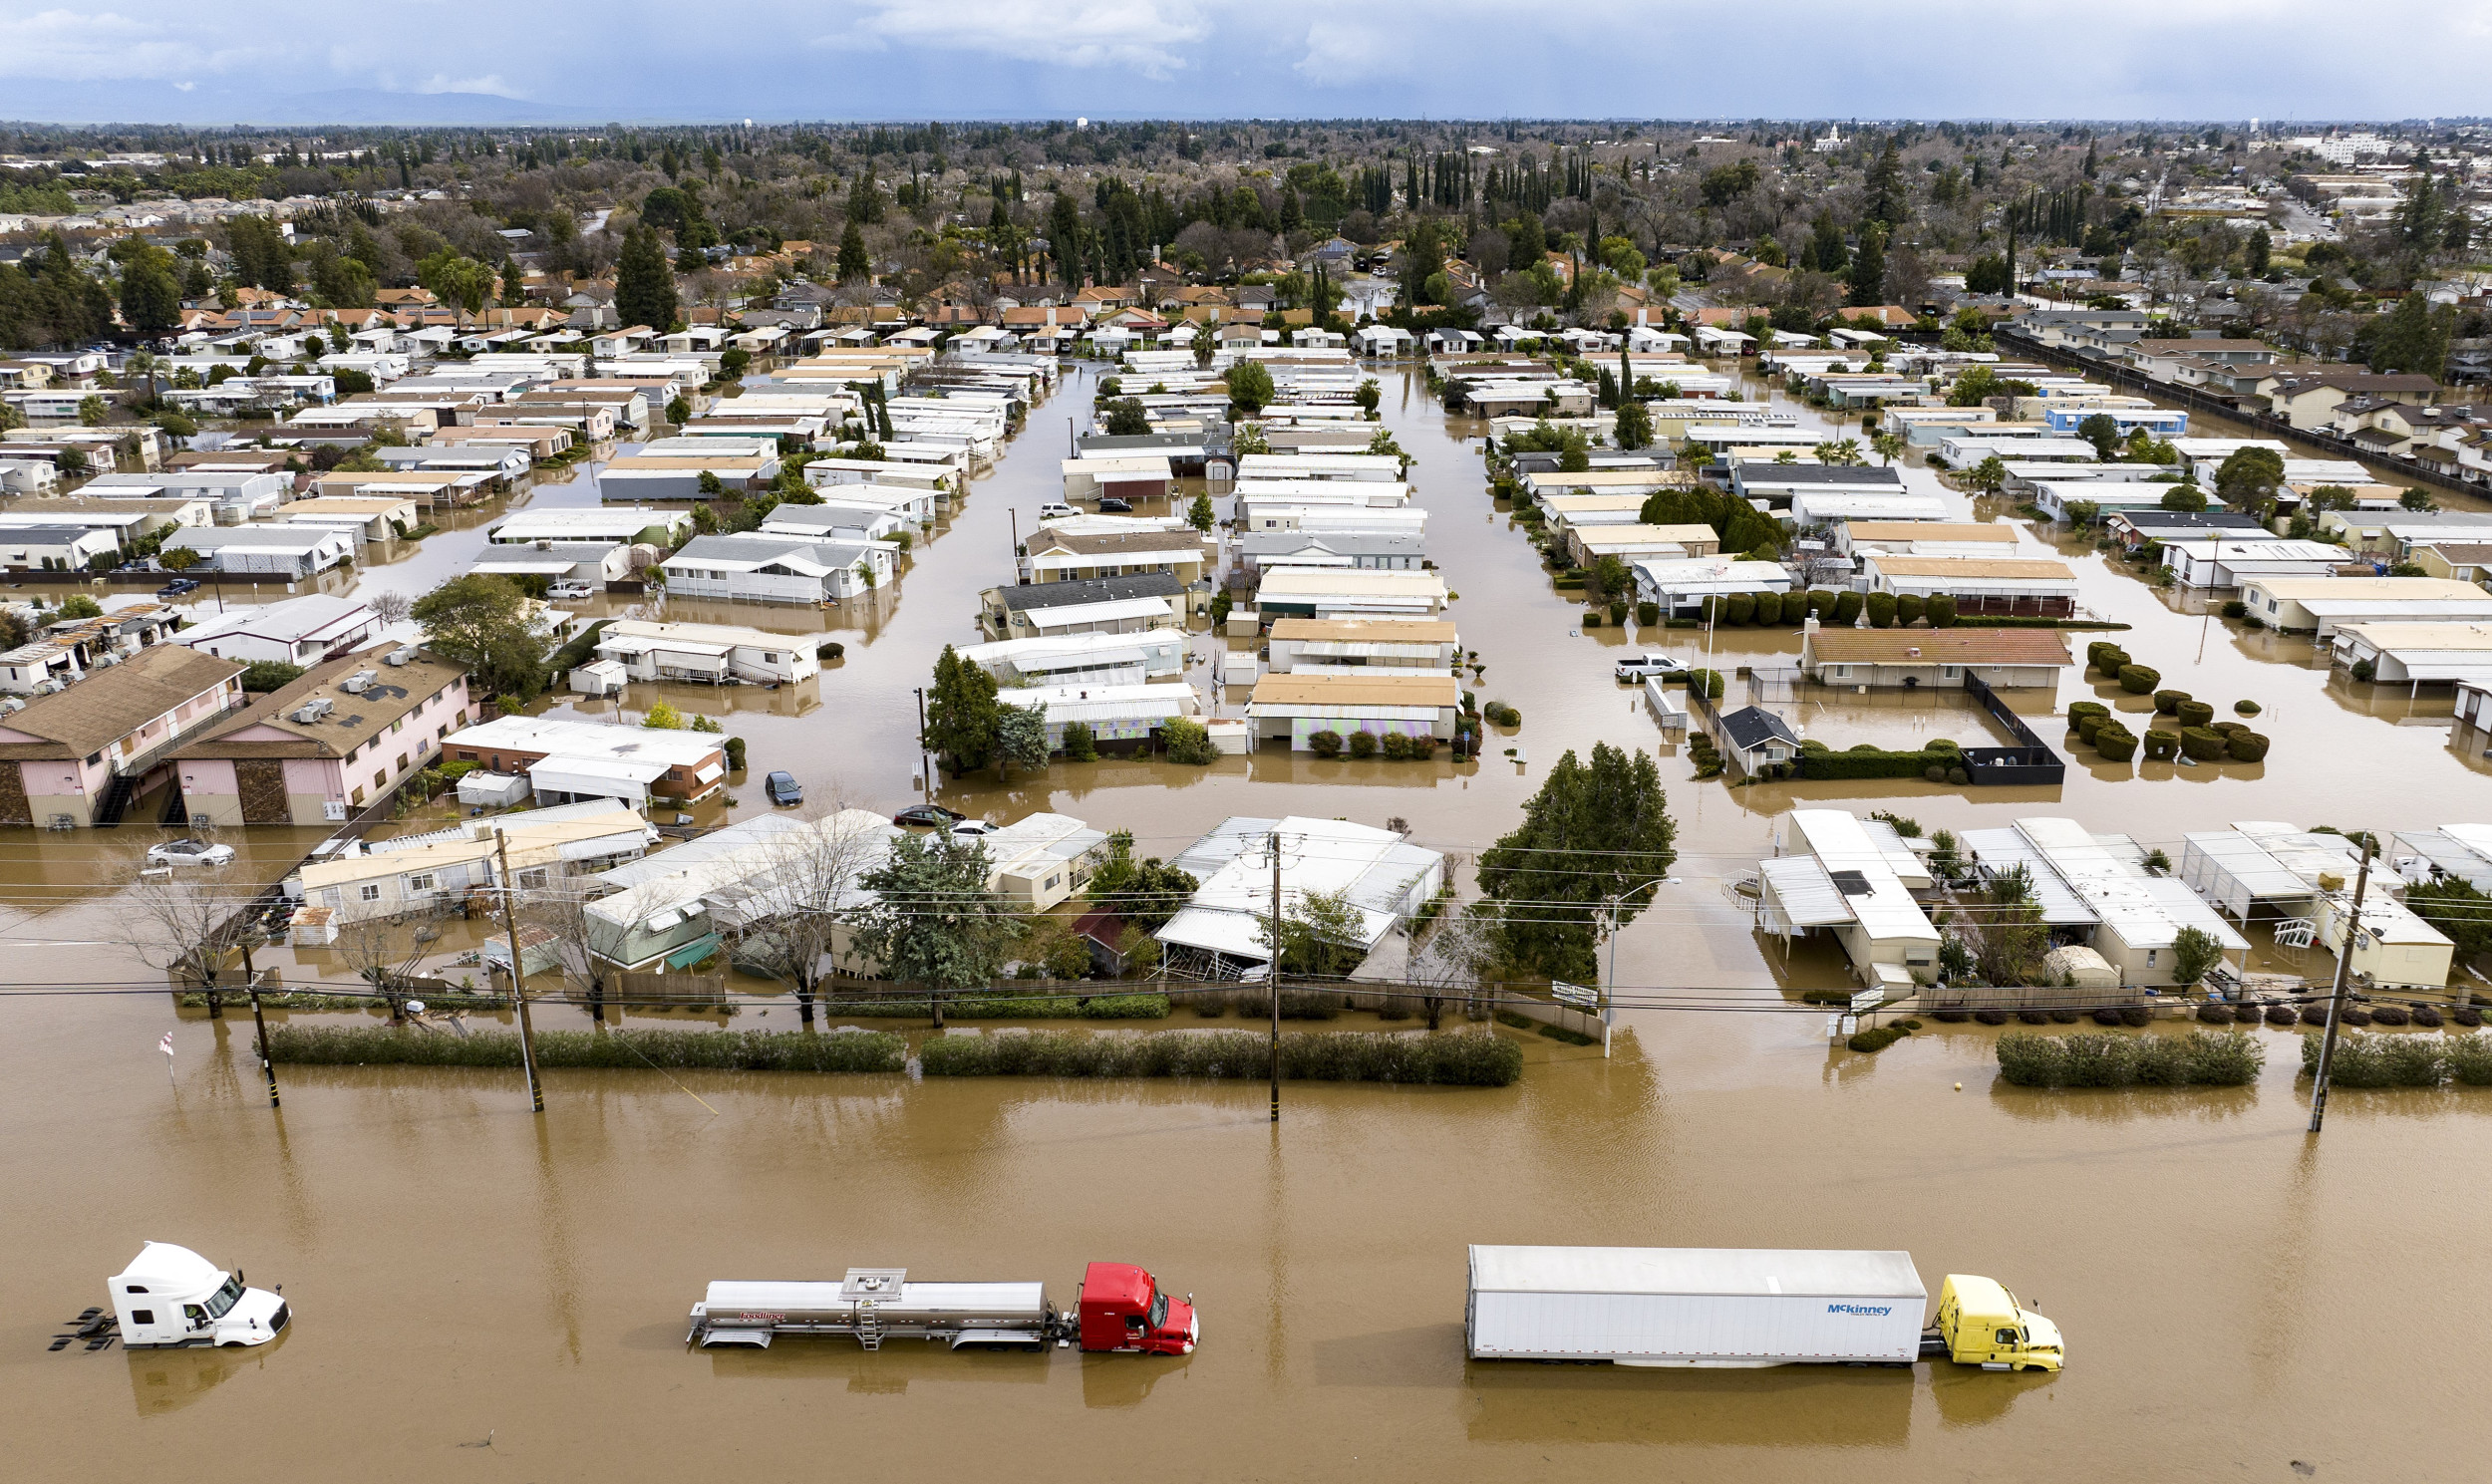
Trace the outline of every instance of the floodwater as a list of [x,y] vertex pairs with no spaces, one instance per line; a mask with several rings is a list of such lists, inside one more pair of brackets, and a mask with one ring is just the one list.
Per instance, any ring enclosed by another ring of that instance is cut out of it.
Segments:
[[[2074,764],[2064,789],[1971,791],[1915,782],[1741,788],[1700,782],[1607,668],[1628,635],[1579,632],[1512,521],[1483,494],[1476,442],[1396,372],[1385,418],[1407,450],[1465,640],[1489,666],[1477,693],[1519,706],[1528,762],[1327,762],[1269,752],[1184,770],[1142,760],[1054,765],[1043,777],[941,783],[942,800],[1002,818],[1061,808],[1169,854],[1232,812],[1406,819],[1419,840],[1470,856],[1506,828],[1561,748],[1660,745],[1681,831],[1682,875],[1620,940],[1617,984],[1720,992],[1715,1011],[1624,1011],[1615,1058],[1528,1038],[1526,1078],[1509,1090],[1289,1086],[1276,1130],[1259,1086],[553,1071],[536,1119],[516,1073],[286,1067],[283,1113],[263,1105],[243,1015],[175,1017],[123,947],[111,890],[149,834],[0,836],[9,958],[0,1040],[0,1441],[39,1475],[543,1480],[993,1469],[1046,1478],[2103,1478],[2418,1480],[2482,1476],[2465,1408],[2492,1370],[2492,1306],[2460,1269],[2492,1210],[2475,1170],[2492,1149],[2492,1094],[2337,1092],[2324,1138],[2304,1134],[2294,1036],[2260,1030],[2270,1066],[2252,1089],[2056,1095],[2001,1087],[1982,1027],[1937,1027],[1874,1057],[1827,1049],[1822,1023],[1769,991],[1841,981],[1829,954],[1772,952],[1720,889],[1764,851],[1775,813],[1802,801],[1896,809],[1935,829],[2061,812],[2175,851],[2180,832],[2253,817],[2386,829],[2492,816],[2480,739],[2451,741],[2444,697],[2410,701],[2331,677],[2307,644],[2233,629],[2073,548],[2089,606],[2127,624],[2129,652],[2207,700],[2259,699],[2276,749],[2257,767]],[[1465,1363],[1460,1339],[1465,1243],[1903,1247],[1933,1289],[1949,1271],[1995,1275],[2060,1323],[2072,1361],[2057,1377],[1913,1370],[1679,1373]],[[942,642],[974,642],[975,593],[1009,574],[1013,524],[1053,493],[1065,421],[1087,416],[1090,378],[1076,374],[885,594],[820,616],[738,605],[698,616],[775,627],[820,624],[848,655],[794,692],[665,693],[751,739],[753,764],[886,810],[915,796],[915,697]],[[890,1264],[929,1278],[1046,1280],[1061,1303],[1091,1259],[1138,1261],[1201,1304],[1205,1342],[1190,1358],[975,1356],[792,1343],[757,1355],[686,1352],[682,1317],[713,1278],[813,1277]],[[286,1290],[298,1323],[275,1346],[235,1353],[43,1350],[148,1239],[184,1243]],[[1952,699],[1869,700],[1803,691],[1784,704],[1833,743],[1984,732]],[[355,579],[412,592],[463,568],[483,523],[473,519]],[[249,831],[236,886],[280,873],[315,832]],[[1723,630],[1716,664],[1787,666],[1791,636]],[[593,468],[512,501],[593,501]],[[276,953],[288,978],[348,977],[335,961]],[[2073,674],[2035,715],[2101,692]],[[1649,646],[1693,657],[1706,636],[1670,629]]]

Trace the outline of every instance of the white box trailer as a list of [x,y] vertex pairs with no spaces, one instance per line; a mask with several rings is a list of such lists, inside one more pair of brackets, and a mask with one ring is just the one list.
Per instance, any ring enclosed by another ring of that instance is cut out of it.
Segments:
[[1619,1363],[1642,1366],[1756,1367],[1793,1363],[1910,1364],[1921,1355],[1926,1291],[1908,1253],[1885,1251],[1677,1249],[1473,1245],[1471,1249],[1465,1336],[1470,1357]]

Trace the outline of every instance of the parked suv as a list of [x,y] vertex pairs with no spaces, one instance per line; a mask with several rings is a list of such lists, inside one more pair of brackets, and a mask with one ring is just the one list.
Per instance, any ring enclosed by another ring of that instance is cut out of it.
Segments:
[[1633,681],[1682,673],[1689,668],[1684,662],[1670,656],[1654,654],[1641,654],[1622,658],[1615,663],[1614,675],[1620,681]]
[[774,804],[782,806],[801,804],[803,799],[801,787],[788,771],[779,770],[771,772],[766,779],[766,791]]

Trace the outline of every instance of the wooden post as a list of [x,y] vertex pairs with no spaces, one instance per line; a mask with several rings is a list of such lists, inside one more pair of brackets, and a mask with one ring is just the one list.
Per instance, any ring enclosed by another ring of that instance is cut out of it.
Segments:
[[2367,833],[2352,901],[2351,914],[2342,937],[2327,1023],[2315,1075],[2309,1132],[2316,1135],[2322,1131],[2330,1080],[2333,1055],[2347,990],[2351,954],[2362,930],[2359,919],[2371,857],[2370,839]]
[[505,833],[496,829],[496,848],[505,919],[506,941],[510,955],[510,973],[524,1071],[534,1113],[543,1114],[544,1100],[537,1066],[533,1056],[531,1024],[523,984],[524,973],[516,927],[516,887],[509,873]]
[[262,1004],[255,980],[251,957],[251,941],[247,938],[241,943],[245,981],[255,1025],[257,1051],[268,1090],[270,1108],[280,1108],[280,1097],[269,1048]]

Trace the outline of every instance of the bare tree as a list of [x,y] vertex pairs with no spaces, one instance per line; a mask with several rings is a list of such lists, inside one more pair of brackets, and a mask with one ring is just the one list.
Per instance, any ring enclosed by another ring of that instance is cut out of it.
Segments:
[[836,955],[845,947],[859,910],[871,900],[858,879],[885,857],[890,826],[877,815],[843,807],[835,800],[779,835],[766,847],[764,868],[711,900],[713,922],[736,935],[735,963],[786,985],[796,997],[801,1025],[811,1027],[820,986],[834,971]]
[[406,594],[395,591],[382,591],[365,598],[364,603],[383,623],[393,625],[406,621],[412,613],[412,601]]
[[163,876],[141,875],[115,916],[125,944],[147,965],[165,973],[178,988],[206,992],[211,1019],[222,1012],[216,977],[227,956],[245,940],[251,925],[249,887],[206,874],[174,875],[170,867]]
[[375,915],[352,921],[340,927],[337,944],[341,958],[387,1002],[393,1021],[404,1019],[410,981],[422,960],[443,935],[439,926],[429,920],[408,921]]
[[544,929],[550,936],[557,965],[567,985],[588,1002],[593,1021],[602,1021],[609,986],[620,969],[614,954],[629,927],[591,909],[591,904],[605,893],[591,876],[581,874],[553,875],[541,888],[526,883],[531,873],[522,873],[523,891],[522,920]]
[[1439,1028],[1443,1007],[1449,1000],[1462,999],[1469,1019],[1484,1020],[1489,1014],[1500,961],[1493,918],[1470,909],[1448,910],[1414,931],[1414,941],[1407,956],[1407,975],[1411,983],[1422,987],[1422,1002],[1430,1031]]

